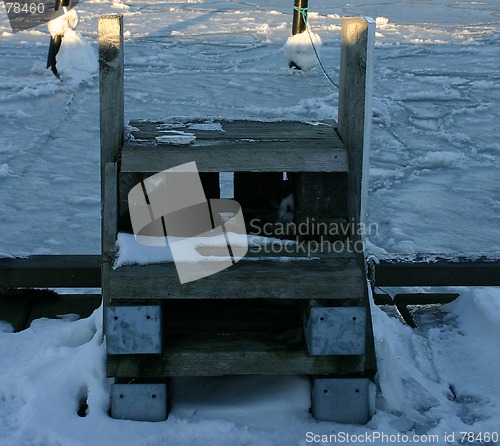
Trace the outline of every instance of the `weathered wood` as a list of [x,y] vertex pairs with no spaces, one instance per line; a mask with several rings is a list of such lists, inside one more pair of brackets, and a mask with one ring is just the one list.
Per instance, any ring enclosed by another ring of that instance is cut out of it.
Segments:
[[[379,265],[375,265],[376,286],[500,286],[500,260],[480,259],[475,260],[468,258],[459,259],[439,257],[432,263],[424,259],[417,259],[413,261],[403,260],[381,260]],[[25,258],[6,258],[0,259],[0,287],[73,288],[97,288],[101,286],[100,268],[101,262],[101,255],[38,255]],[[324,257],[323,253],[315,255],[319,257]]]
[[[318,172],[314,173],[295,173],[291,176],[293,185],[294,197],[294,217],[296,224],[306,224],[311,227],[307,234],[302,235],[302,239],[333,240],[345,239],[349,235],[347,221],[348,221],[347,196],[347,174],[342,174]],[[341,233],[334,236],[330,236],[314,229],[322,223],[332,223],[334,222],[342,227]]]
[[154,298],[163,299],[181,298],[185,299],[264,298],[301,299],[305,297],[320,298],[344,299],[363,295],[364,273],[357,264],[354,257],[346,258],[325,257],[320,259],[284,261],[274,260],[243,259],[231,267],[212,276],[206,277],[202,280],[180,284],[175,267],[172,263],[138,266],[123,266],[111,271],[109,277],[109,289],[112,299]]
[[347,154],[341,145],[334,147],[334,141],[317,139],[313,140],[269,141],[256,141],[243,140],[218,142],[214,140],[212,144],[194,144],[188,147],[176,146],[164,146],[126,142],[123,147],[121,158],[121,172],[147,172],[156,173],[188,162],[195,161],[200,172],[346,172],[347,168]]
[[289,375],[294,374],[319,375],[363,373],[364,357],[360,356],[338,357],[316,357],[310,356],[304,343],[299,336],[290,338],[272,336],[264,332],[220,332],[215,331],[195,333],[191,335],[186,334],[176,337],[171,335],[166,341],[165,351],[161,355],[144,357],[131,355],[115,356],[107,356],[107,376],[134,378],[132,377],[211,376],[260,374],[258,375]]
[[100,287],[100,255],[38,255],[25,258],[14,258],[16,259],[4,258],[0,259],[0,287],[35,287],[42,288],[49,287],[53,288],[60,287]]
[[381,260],[379,264],[375,266],[375,286],[500,286],[500,260],[479,259],[475,260],[467,259],[453,260],[440,257],[431,262],[424,258],[412,260]]
[[102,258],[102,262],[111,262],[114,257],[117,235],[118,211],[118,167],[116,163],[110,163],[105,164],[105,175],[102,202]]
[[205,130],[198,128],[191,128],[192,125],[207,124],[201,121],[191,121],[169,122],[165,123],[156,121],[132,120],[128,123],[132,128],[129,133],[134,139],[142,141],[154,141],[155,137],[163,135],[162,131],[169,130],[182,131],[193,133],[198,140],[239,140],[243,139],[260,140],[277,140],[288,141],[297,139],[301,140],[308,139],[323,139],[328,138],[338,140],[338,136],[335,130],[337,122],[329,120],[315,124],[310,124],[302,122],[286,121],[273,122],[251,121],[240,120],[236,121],[221,120],[216,122],[221,125],[223,131],[217,130]]
[[105,163],[116,161],[123,142],[124,128],[124,65],[123,42],[123,16],[115,14],[100,16],[98,24],[99,58],[99,83],[100,105],[100,135],[101,157],[101,175],[104,176]]
[[375,22],[370,18],[347,17],[342,19],[341,38],[339,109],[338,132],[345,146],[347,152],[349,168],[348,193],[350,221],[363,224],[366,220],[366,204],[368,189],[368,163],[372,117],[373,71],[373,59],[375,28]]
[[[118,225],[118,211],[119,213],[118,202],[119,197],[118,188],[118,168],[117,163],[110,162],[105,164],[105,177],[103,178],[102,199],[102,221],[101,225],[102,229],[101,240],[102,247],[101,272],[102,294],[104,304],[104,320],[106,317],[107,305],[111,298],[109,287],[109,278],[115,254]],[[105,323],[104,324],[104,330],[106,330]]]

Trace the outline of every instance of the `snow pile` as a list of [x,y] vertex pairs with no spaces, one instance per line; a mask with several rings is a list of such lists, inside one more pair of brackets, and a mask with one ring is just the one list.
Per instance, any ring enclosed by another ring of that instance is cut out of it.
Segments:
[[164,263],[173,261],[172,253],[166,238],[159,240],[159,237],[153,237],[141,236],[141,243],[138,242],[133,234],[125,233],[119,233],[117,237],[117,255],[114,266],[116,268],[127,265],[138,264],[145,265],[155,263]]
[[284,49],[289,65],[292,67],[296,66],[303,70],[309,70],[318,65],[318,59],[314,50],[315,47],[318,52],[322,44],[320,36],[312,32],[308,28],[308,30],[298,34],[289,37],[285,45]]
[[248,236],[229,232],[224,234],[220,234],[208,237],[188,237],[184,238],[176,237],[167,237],[137,236],[127,233],[119,233],[117,239],[117,247],[118,251],[114,266],[115,268],[126,265],[137,264],[145,265],[147,264],[171,262],[174,260],[170,246],[176,244],[182,244],[183,249],[181,250],[177,247],[175,251],[176,256],[174,261],[189,262],[218,261],[223,261],[227,260],[227,255],[216,256],[202,254],[204,248],[223,248],[227,247],[226,235],[230,241],[233,247],[239,246],[243,247],[248,245]]
[[79,32],[69,28],[64,34],[60,50],[56,57],[57,63],[57,68],[60,73],[69,75],[71,77],[78,77],[84,74],[92,75],[97,72],[98,66],[97,57],[93,48],[90,44],[85,41]]
[[71,10],[60,16],[50,21],[47,25],[50,33],[53,37],[58,36],[62,36],[62,41],[60,49],[56,57],[57,69],[61,74],[65,74],[71,77],[81,78],[85,78],[97,72],[98,68],[97,57],[91,45],[87,43],[79,32],[74,30],[78,24],[78,16],[75,10]]
[[72,9],[67,12],[49,21],[47,25],[49,32],[52,37],[63,36],[68,30],[76,28],[79,20],[76,10]]
[[65,317],[58,320],[39,319],[34,321],[29,329],[19,333],[3,333],[0,329],[0,349],[2,353],[0,360],[0,445],[44,445],[67,444],[70,438],[82,439],[89,436],[89,428],[83,425],[77,411],[86,401],[90,408],[87,414],[88,424],[97,423],[107,416],[109,393],[109,381],[106,377],[104,364],[105,350],[102,340],[101,311],[97,311],[90,318],[76,321],[74,317]]

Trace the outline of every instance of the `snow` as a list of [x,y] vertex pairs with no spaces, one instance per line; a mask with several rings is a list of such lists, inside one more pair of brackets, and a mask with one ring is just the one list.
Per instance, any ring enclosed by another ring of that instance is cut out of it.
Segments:
[[[117,268],[127,265],[143,265],[174,262],[171,246],[181,242],[183,249],[175,249],[175,261],[180,262],[227,261],[228,257],[224,255],[202,255],[203,248],[227,247],[228,239],[233,250],[247,248],[252,252],[252,248],[267,247],[266,254],[276,252],[286,246],[295,246],[295,242],[291,240],[283,240],[271,237],[258,236],[254,235],[249,236],[232,232],[224,232],[224,234],[208,235],[201,237],[191,237],[187,238],[177,237],[136,236],[129,233],[119,232],[117,238],[117,254],[113,267]],[[277,261],[284,261],[301,260],[303,257],[292,257],[283,256],[272,258]],[[240,257],[232,253],[235,259]],[[253,258],[243,260],[254,260],[259,258]],[[232,217],[233,213],[228,215]]]
[[[92,69],[75,70],[79,59],[97,62],[97,17],[108,12],[124,13],[125,41],[126,120],[180,118],[209,120],[240,119],[320,121],[337,117],[338,93],[319,70],[295,71],[288,69],[283,47],[291,32],[292,3],[271,1],[116,1],[92,0],[78,4],[79,29],[66,40],[89,44],[68,52],[67,69],[58,81],[45,67],[49,37],[47,26],[12,34],[5,11],[0,9],[0,173],[1,257],[35,254],[94,254],[100,251],[100,221],[98,80]],[[173,410],[165,423],[141,423],[113,420],[107,416],[110,381],[105,377],[100,310],[88,319],[37,320],[22,333],[12,333],[11,325],[0,322],[0,446],[99,445],[306,445],[306,432],[366,434],[375,432],[439,435],[441,446],[445,435],[458,432],[498,432],[500,424],[500,320],[500,290],[495,288],[461,288],[459,300],[444,307],[417,311],[418,328],[412,331],[386,309],[372,307],[378,363],[376,415],[365,427],[314,421],[309,414],[309,380],[299,376],[174,380]],[[377,256],[427,253],[487,255],[496,259],[500,251],[500,178],[498,174],[500,99],[498,63],[500,36],[498,0],[411,2],[369,0],[350,2],[310,1],[310,30],[322,38],[321,59],[331,77],[338,80],[340,15],[372,16],[377,22],[372,149],[370,163],[369,220],[379,228],[369,235],[370,251]],[[83,419],[76,412],[85,397],[90,408]]]
[[[243,377],[174,379],[172,385],[175,390],[172,409],[167,422],[151,423],[112,420],[107,414],[110,380],[106,378],[104,366],[105,351],[101,331],[101,309],[89,318],[77,321],[68,317],[57,320],[42,319],[34,321],[29,329],[15,334],[3,323],[0,328],[0,445],[141,445],[164,444],[191,445],[205,444],[230,445],[306,445],[306,433],[326,434],[347,432],[351,435],[366,435],[372,433],[420,435],[436,435],[442,440],[428,443],[442,445],[445,434],[462,431],[495,432],[500,424],[500,386],[498,382],[500,345],[500,313],[487,310],[500,307],[500,289],[463,290],[458,300],[430,314],[428,310],[419,313],[419,329],[412,330],[377,307],[372,307],[379,369],[375,416],[365,427],[314,421],[308,412],[310,385],[305,377]],[[77,411],[84,400],[89,404],[86,417],[78,417]]]
[[155,137],[156,141],[160,144],[173,145],[188,145],[196,139],[196,136],[192,133],[185,132],[179,131],[164,131],[165,134],[157,137]]
[[317,34],[313,33],[309,28],[306,31],[289,37],[286,42],[284,50],[289,64],[293,63],[296,66],[303,70],[310,70],[319,64],[316,52],[319,54],[319,50],[322,44],[321,37]]
[[67,12],[51,20],[47,23],[47,27],[50,34],[54,37],[59,36],[63,36],[68,30],[77,28],[78,22],[78,15],[76,10],[72,9]]
[[90,77],[97,72],[98,68],[97,56],[92,46],[85,41],[79,32],[69,28],[64,34],[60,50],[56,57],[58,71],[63,75],[68,75],[74,78],[83,75],[85,79]]

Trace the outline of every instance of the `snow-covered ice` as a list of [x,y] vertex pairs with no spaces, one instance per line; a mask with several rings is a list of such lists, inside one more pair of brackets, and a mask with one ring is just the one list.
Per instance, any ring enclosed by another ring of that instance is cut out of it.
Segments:
[[[499,347],[500,343],[500,290],[492,288],[460,289],[461,298],[445,307],[417,312],[419,328],[413,331],[375,306],[373,312],[378,364],[377,412],[367,426],[355,427],[314,421],[309,414],[309,381],[301,377],[263,377],[177,380],[172,413],[166,423],[141,423],[112,420],[107,416],[109,383],[105,376],[99,311],[86,320],[38,320],[22,333],[11,333],[11,326],[0,322],[0,446],[102,445],[306,445],[306,433],[330,434],[342,431],[357,434],[373,432],[439,435],[441,446],[444,433],[500,431]],[[370,166],[369,218],[379,229],[369,235],[370,249],[378,255],[430,253],[499,255],[500,249],[500,178],[498,174],[500,99],[499,78],[500,11],[498,1],[389,1],[338,2],[310,0],[310,30],[322,38],[321,59],[331,78],[338,80],[340,15],[356,15],[376,17],[373,133]],[[78,33],[97,52],[97,18],[102,13],[123,12],[125,25],[126,119],[164,119],[174,116],[190,119],[246,119],[318,121],[337,117],[338,93],[318,68],[300,72],[288,69],[283,47],[291,32],[292,2],[256,1],[91,0],[78,3]],[[0,10],[0,168],[1,256],[100,252],[98,80],[96,75],[67,72],[59,81],[45,67],[49,38],[47,26],[12,34],[4,9]],[[86,418],[77,416],[78,405],[87,398],[89,408]]]
[[194,141],[195,141],[196,137],[193,133],[184,132],[180,131],[164,131],[163,135],[155,137],[156,141],[160,144],[173,145],[188,145]]

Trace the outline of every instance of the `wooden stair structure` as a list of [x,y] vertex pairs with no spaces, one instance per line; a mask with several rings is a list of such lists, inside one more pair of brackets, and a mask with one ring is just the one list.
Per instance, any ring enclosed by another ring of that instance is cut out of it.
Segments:
[[[366,202],[367,170],[371,109],[371,76],[374,23],[371,19],[343,18],[339,110],[339,123],[264,122],[237,120],[199,121],[173,118],[166,121],[132,120],[125,139],[123,65],[123,18],[119,15],[105,15],[99,21],[102,204],[102,283],[108,376],[115,378],[111,396],[111,415],[116,418],[157,421],[167,418],[169,378],[181,376],[266,375],[311,375],[312,384],[312,414],[318,419],[365,424],[370,417],[371,381],[376,371],[362,232]],[[202,279],[181,283],[173,262],[115,267],[117,234],[131,230],[127,199],[130,189],[150,176],[195,160],[207,200],[221,198],[221,174],[232,174],[234,198],[241,206],[249,235],[276,237],[271,245],[253,245],[249,253],[231,267]],[[191,145],[160,145],[156,140],[167,131],[190,132],[197,137]],[[294,219],[285,224],[276,219],[277,204],[288,193],[294,194]]]

